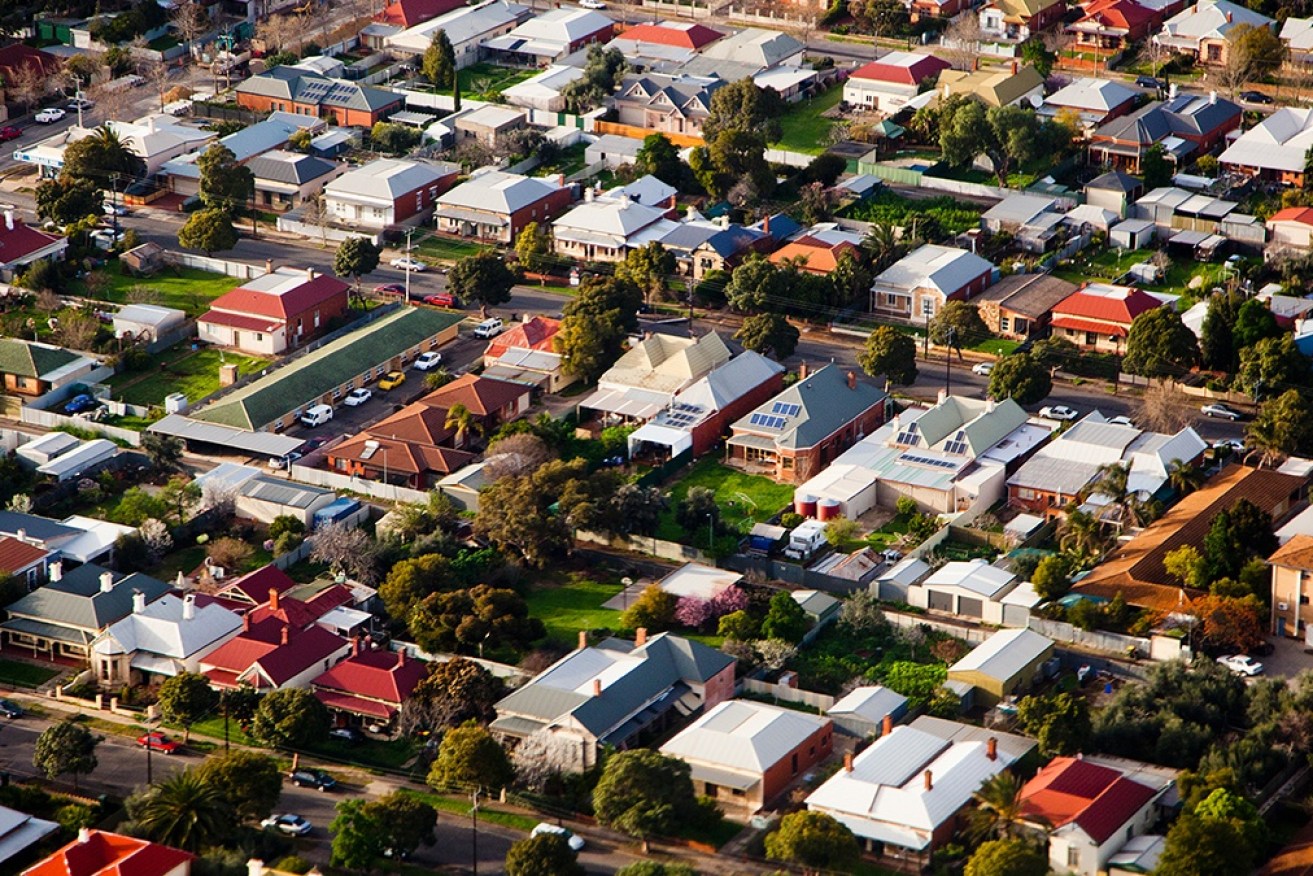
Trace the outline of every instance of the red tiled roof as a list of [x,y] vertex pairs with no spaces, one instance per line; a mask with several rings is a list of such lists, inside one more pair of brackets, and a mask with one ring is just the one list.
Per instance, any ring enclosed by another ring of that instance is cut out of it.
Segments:
[[393,0],[374,19],[379,22],[406,27],[411,27],[466,5],[465,0]]
[[218,596],[244,598],[257,605],[267,602],[270,589],[276,590],[281,594],[297,584],[285,572],[274,565],[270,564],[231,582],[219,592]]
[[318,273],[314,278],[305,281],[281,294],[276,294],[239,287],[212,301],[211,310],[274,318],[282,320],[306,311],[340,296],[347,296],[350,286],[338,278]]
[[1282,566],[1288,568],[1313,571],[1313,536],[1302,534],[1296,534],[1288,542],[1277,549],[1267,560],[1269,564]]
[[314,688],[355,695],[395,705],[399,708],[415,687],[427,674],[428,666],[424,662],[405,657],[404,652],[378,651],[364,650],[335,665],[313,680],[311,684]]
[[[361,434],[329,451],[330,463],[338,458],[359,461],[370,469],[382,470],[385,464],[389,471],[410,474],[429,472],[447,474],[459,470],[475,458],[475,454],[464,451],[417,442],[395,441],[381,435],[377,430]],[[366,461],[364,454],[366,441],[376,441],[380,447]],[[382,455],[384,448],[387,452],[386,458]]]
[[368,717],[390,720],[397,710],[379,702],[361,697],[325,690],[314,690],[312,694],[328,708]]
[[560,327],[560,321],[546,317],[536,316],[527,322],[520,323],[499,335],[492,340],[485,351],[485,358],[497,359],[504,355],[510,348],[519,348],[548,351],[553,351],[553,339]]
[[93,829],[84,837],[80,837],[37,864],[23,872],[23,876],[162,876],[194,859],[190,853],[144,840]]
[[1052,327],[1099,334],[1124,337],[1128,335],[1128,328],[1122,324],[1101,322],[1073,317],[1063,317],[1055,315],[1051,320]]
[[1129,325],[1138,315],[1163,305],[1160,300],[1137,288],[1123,287],[1127,290],[1123,296],[1113,296],[1090,294],[1079,289],[1052,309],[1054,317],[1061,315],[1081,317]]
[[1021,793],[1023,818],[1055,828],[1074,822],[1100,845],[1120,830],[1156,794],[1152,788],[1126,778],[1117,770],[1069,757],[1055,759],[1026,784]]
[[[204,673],[216,684],[224,686],[232,676],[262,688],[262,679],[266,679],[277,687],[348,646],[346,640],[317,625],[299,630],[269,620],[232,639],[202,660],[202,665],[211,668]],[[283,629],[287,629],[287,644],[282,644],[281,637]],[[279,637],[269,642],[271,632]]]
[[1289,207],[1281,210],[1269,217],[1268,223],[1285,221],[1294,222],[1301,224],[1313,226],[1313,207]]
[[0,537],[0,573],[13,574],[27,569],[49,555],[49,551],[8,536]]
[[488,416],[498,411],[522,397],[531,393],[531,388],[523,384],[471,374],[466,374],[421,399],[420,403],[433,407],[449,410],[460,403],[477,416]]
[[619,38],[628,41],[650,43],[697,50],[720,38],[724,35],[704,25],[696,24],[686,28],[676,28],[664,26],[658,23],[650,23],[637,25],[626,30]]
[[31,227],[16,219],[12,230],[0,221],[0,265],[12,264],[57,242],[63,238]]
[[322,604],[314,606],[295,598],[273,594],[267,603],[249,611],[249,615],[252,628],[267,626],[271,621],[280,626],[289,626],[296,629],[304,629],[310,625],[335,606]]
[[1156,17],[1157,13],[1131,0],[1109,0],[1109,2],[1096,3],[1086,7],[1086,13],[1076,24],[1095,20],[1106,27],[1133,31],[1145,26]]
[[935,77],[944,70],[951,68],[951,64],[933,55],[925,54],[919,56],[917,60],[908,65],[883,63],[877,60],[860,67],[851,74],[849,78],[886,82],[904,85],[918,85],[927,78]]
[[[454,429],[448,428],[445,424],[447,414],[445,409],[428,405],[421,401],[412,403],[399,411],[375,423],[368,431],[368,436],[374,438],[385,437],[404,442],[414,442],[437,445],[454,434]],[[342,447],[334,449],[334,454],[340,453]]]
[[199,318],[198,322],[224,326],[248,331],[265,332],[272,332],[280,325],[282,321],[266,317],[209,310]]

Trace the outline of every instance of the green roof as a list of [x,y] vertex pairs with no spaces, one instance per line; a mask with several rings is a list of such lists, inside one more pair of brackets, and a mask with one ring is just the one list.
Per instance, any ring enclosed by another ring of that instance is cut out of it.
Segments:
[[52,372],[78,359],[78,355],[62,348],[10,338],[0,338],[0,372],[36,379]]
[[459,323],[463,316],[421,307],[412,307],[397,310],[335,340],[191,415],[192,419],[251,430],[258,430],[298,407],[311,402],[367,370],[387,363],[390,359]]

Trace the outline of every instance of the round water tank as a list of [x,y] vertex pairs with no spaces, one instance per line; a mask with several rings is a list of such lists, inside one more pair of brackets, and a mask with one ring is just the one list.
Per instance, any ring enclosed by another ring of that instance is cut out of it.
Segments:
[[841,516],[841,504],[838,499],[826,498],[819,501],[817,505],[817,520],[826,521]]
[[809,518],[815,517],[817,512],[817,500],[813,495],[805,493],[800,493],[795,495],[794,512],[802,516]]

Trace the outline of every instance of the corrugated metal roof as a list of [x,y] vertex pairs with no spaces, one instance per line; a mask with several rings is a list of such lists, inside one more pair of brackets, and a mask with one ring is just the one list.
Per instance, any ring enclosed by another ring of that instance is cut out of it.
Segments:
[[829,719],[771,705],[745,700],[730,700],[719,704],[661,747],[661,752],[694,763],[721,767],[734,771],[761,774],[795,750],[814,734],[830,723]]
[[1026,629],[1015,629],[996,632],[948,669],[949,674],[968,672],[977,672],[996,679],[1009,680],[1053,649],[1053,641],[1040,634]]
[[174,436],[186,440],[213,444],[247,452],[258,456],[281,457],[296,449],[304,443],[303,439],[267,432],[254,432],[222,425],[202,422],[177,414],[170,414],[148,427],[148,431]]

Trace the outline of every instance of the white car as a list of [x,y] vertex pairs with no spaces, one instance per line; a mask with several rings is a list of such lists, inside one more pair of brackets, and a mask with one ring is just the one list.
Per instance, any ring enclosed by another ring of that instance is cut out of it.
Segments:
[[1244,419],[1244,414],[1240,411],[1220,403],[1215,403],[1202,406],[1200,411],[1205,417],[1212,418],[1220,418],[1227,419],[1234,422]]
[[531,832],[531,837],[549,834],[555,834],[564,837],[572,850],[579,853],[586,845],[583,839],[564,827],[544,822],[537,825]]
[[102,205],[102,210],[105,215],[112,216],[125,216],[129,215],[129,211],[127,207],[111,202],[104,202]]
[[125,237],[126,232],[122,230],[116,230],[108,228],[100,228],[90,233],[89,238],[96,247],[103,250],[110,250]]
[[1046,406],[1040,409],[1039,414],[1041,418],[1056,420],[1062,422],[1068,422],[1076,419],[1078,415],[1076,411],[1068,407],[1060,405],[1054,406]]
[[344,403],[348,406],[358,406],[368,401],[372,398],[372,390],[365,388],[359,388],[351,391],[344,397]]
[[1239,439],[1231,438],[1216,440],[1212,445],[1213,450],[1225,450],[1235,454],[1244,454],[1247,450],[1246,445]]
[[277,470],[284,470],[291,464],[303,458],[304,454],[299,451],[292,451],[284,456],[278,457],[271,457],[268,462],[268,466],[272,469]]
[[1134,427],[1134,422],[1128,417],[1123,415],[1119,415],[1108,419],[1108,424]]
[[993,362],[981,362],[973,366],[971,370],[975,374],[983,376],[990,376],[995,366]]
[[1217,658],[1217,662],[1233,672],[1242,675],[1252,677],[1262,674],[1264,670],[1263,664],[1246,655],[1228,655]]
[[442,361],[442,355],[438,352],[431,351],[423,353],[417,357],[413,364],[414,368],[421,371],[428,371],[440,365]]
[[295,814],[283,814],[276,816],[271,816],[261,821],[261,827],[266,829],[273,828],[288,836],[304,836],[310,833],[313,828],[311,823],[303,817]]
[[57,122],[64,118],[66,113],[63,109],[55,108],[49,108],[39,111],[34,117],[36,122],[43,124],[49,124]]
[[425,272],[426,266],[424,263],[409,257],[399,257],[391,261],[390,265],[395,268],[418,273]]
[[600,0],[580,0],[579,5],[586,9],[600,10],[606,8],[606,4]]

